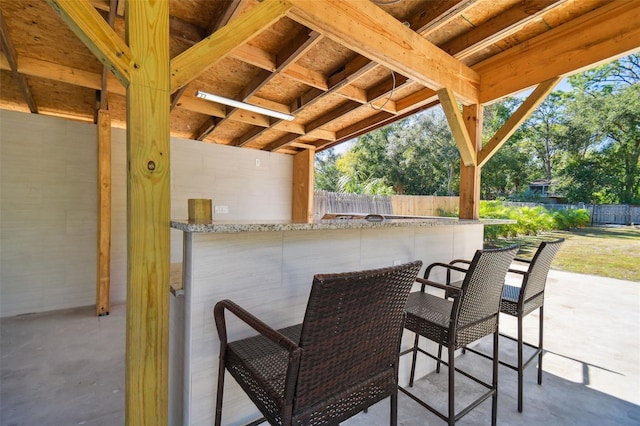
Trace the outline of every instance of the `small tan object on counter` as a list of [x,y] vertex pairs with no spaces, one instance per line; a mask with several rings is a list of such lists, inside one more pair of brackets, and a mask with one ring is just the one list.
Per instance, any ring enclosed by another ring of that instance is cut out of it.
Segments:
[[189,223],[203,224],[212,222],[212,199],[188,199],[188,219]]

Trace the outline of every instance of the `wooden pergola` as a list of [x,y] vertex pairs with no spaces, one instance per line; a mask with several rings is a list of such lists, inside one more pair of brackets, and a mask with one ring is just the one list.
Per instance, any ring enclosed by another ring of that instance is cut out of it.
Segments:
[[[442,104],[461,156],[460,219],[478,219],[481,168],[555,87],[562,77],[640,49],[640,3],[636,0],[502,0],[397,1],[390,4],[381,0],[229,0],[214,2],[203,0],[47,0],[49,16],[37,2],[0,1],[2,91],[0,107],[97,122],[98,128],[100,200],[97,314],[108,312],[110,211],[110,127],[126,125],[128,173],[128,241],[126,375],[126,418],[128,424],[167,424],[170,182],[169,142],[172,135],[211,142],[294,155],[292,219],[299,222],[311,221],[313,210],[313,162],[315,153],[422,110]],[[482,146],[482,106],[528,88],[535,88],[500,131]],[[211,91],[226,97],[294,115],[292,122],[197,99],[195,90]],[[65,94],[57,99],[54,93],[46,100],[50,80],[60,84]],[[38,50],[43,37],[52,51]]]

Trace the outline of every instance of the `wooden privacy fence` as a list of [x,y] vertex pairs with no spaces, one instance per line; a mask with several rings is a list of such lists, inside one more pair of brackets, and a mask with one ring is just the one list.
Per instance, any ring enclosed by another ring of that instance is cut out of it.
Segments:
[[405,196],[401,195],[385,196],[378,196],[355,194],[339,193],[323,191],[314,191],[314,220],[320,220],[325,213],[371,213],[421,216],[438,216],[438,209],[449,212],[455,211],[459,202],[459,197],[429,196]]
[[[325,213],[370,213],[420,216],[438,216],[438,209],[447,212],[455,212],[459,205],[459,196],[414,196],[408,195],[376,196],[356,194],[338,193],[323,191],[314,191],[314,220],[320,220]],[[613,224],[625,225],[640,224],[640,206],[624,205],[560,204],[505,202],[505,206],[523,206],[536,207],[541,206],[551,210],[585,209],[589,212],[592,224],[596,225]]]

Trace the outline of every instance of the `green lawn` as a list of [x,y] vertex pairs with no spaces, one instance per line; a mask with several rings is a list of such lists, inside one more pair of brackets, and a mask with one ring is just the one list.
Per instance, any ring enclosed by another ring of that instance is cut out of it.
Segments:
[[510,239],[503,239],[487,242],[486,246],[497,246],[502,247],[516,243],[520,245],[518,256],[528,258],[532,257],[539,243],[560,238],[565,238],[565,242],[558,253],[552,265],[553,269],[615,278],[640,282],[640,227],[628,227],[594,227],[582,228],[569,231],[559,231],[532,236],[526,236]]

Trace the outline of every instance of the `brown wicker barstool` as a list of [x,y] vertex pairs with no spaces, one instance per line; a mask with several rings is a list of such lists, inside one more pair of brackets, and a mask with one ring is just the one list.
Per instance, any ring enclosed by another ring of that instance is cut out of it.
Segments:
[[[528,264],[527,270],[509,269],[509,272],[522,275],[522,281],[519,287],[505,284],[503,291],[500,312],[517,318],[517,338],[500,333],[501,336],[517,342],[517,364],[513,365],[503,361],[498,362],[518,372],[518,411],[523,412],[523,380],[524,370],[536,357],[538,361],[538,385],[542,384],[543,331],[544,303],[544,293],[548,274],[551,264],[565,239],[559,239],[551,242],[542,242],[531,260],[516,257],[515,261]],[[539,325],[538,344],[534,345],[523,341],[523,318],[537,309],[539,310]],[[526,361],[524,361],[523,345],[535,350]],[[466,348],[471,352],[490,358],[490,356],[471,348]]]
[[[225,369],[229,372],[260,411],[269,423],[275,425],[335,425],[389,396],[391,401],[391,425],[397,425],[397,385],[399,352],[407,298],[422,264],[421,260],[402,265],[359,272],[315,275],[304,318],[302,324],[276,331],[231,301],[225,300],[218,302],[213,310],[220,341],[220,357],[215,425],[221,425]],[[261,333],[256,336],[228,343],[225,319],[226,309]]]
[[[500,301],[506,273],[518,249],[518,245],[502,249],[478,250],[467,269],[444,263],[434,263],[428,266],[423,279],[416,279],[422,284],[421,291],[411,293],[408,298],[405,328],[415,333],[414,346],[400,355],[411,353],[413,357],[409,387],[413,387],[417,354],[422,353],[448,366],[448,411],[446,415],[439,411],[404,388],[399,389],[449,424],[453,424],[485,400],[492,396],[492,425],[496,424],[497,413],[498,343],[498,324]],[[455,367],[454,351],[489,334],[493,334],[493,352],[496,357],[493,363],[492,384],[487,383]],[[462,374],[489,389],[483,395],[457,413],[455,411],[455,372]],[[445,268],[447,272],[454,271],[464,273],[464,278],[460,287],[451,286],[449,272],[446,285],[429,280],[430,272],[437,267]],[[448,362],[441,360],[441,350],[436,356],[417,346],[420,335],[448,349]],[[426,293],[426,285],[442,289],[451,294],[453,300]]]

